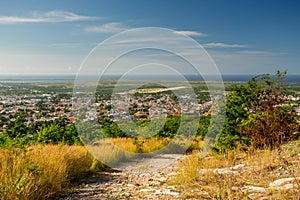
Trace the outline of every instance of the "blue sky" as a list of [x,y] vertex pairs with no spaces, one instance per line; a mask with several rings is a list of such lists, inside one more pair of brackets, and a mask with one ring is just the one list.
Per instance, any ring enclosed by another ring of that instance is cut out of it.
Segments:
[[245,74],[274,73],[277,69],[288,70],[289,74],[300,74],[299,68],[300,54],[300,1],[274,1],[268,0],[254,1],[229,0],[225,1],[215,0],[199,0],[191,1],[163,0],[101,1],[97,0],[75,1],[40,1],[36,0],[20,1],[22,0],[0,1],[0,69],[2,74],[75,74],[83,60],[95,45],[118,32],[133,28],[148,27],[161,27],[181,31],[194,39],[206,49],[217,65],[222,74]]

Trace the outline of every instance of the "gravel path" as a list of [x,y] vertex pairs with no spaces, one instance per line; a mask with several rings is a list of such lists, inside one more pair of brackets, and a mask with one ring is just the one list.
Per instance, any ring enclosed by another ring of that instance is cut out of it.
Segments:
[[87,180],[71,193],[59,199],[71,200],[75,199],[179,199],[180,194],[174,186],[169,186],[165,183],[167,179],[175,175],[174,169],[180,160],[184,159],[186,156],[174,154],[164,154],[166,155],[156,156],[152,158],[147,158],[134,160],[121,166],[113,172],[102,172],[97,175],[95,175]]

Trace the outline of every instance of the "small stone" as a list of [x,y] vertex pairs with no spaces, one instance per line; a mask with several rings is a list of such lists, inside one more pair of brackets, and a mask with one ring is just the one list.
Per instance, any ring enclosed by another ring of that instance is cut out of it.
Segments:
[[127,184],[127,187],[135,187],[135,185],[133,184]]
[[246,165],[244,164],[238,164],[240,165],[231,166],[233,167],[223,168],[215,168],[203,169],[199,170],[200,175],[201,174],[204,174],[208,172],[211,172],[215,174],[219,174],[221,175],[226,174],[224,175],[230,174],[235,175],[239,174],[239,170],[240,171],[244,168],[245,168]]
[[260,200],[267,200],[270,198],[264,194],[258,193],[252,193],[248,195],[248,198],[255,200],[259,199]]
[[141,189],[140,192],[153,192],[153,189],[145,188],[143,189]]
[[247,192],[254,193],[252,192],[257,193],[266,193],[266,189],[262,187],[252,186],[245,186],[240,189],[244,192]]
[[160,178],[155,179],[161,182],[164,182],[168,179],[164,177],[160,177]]
[[155,194],[162,194],[174,196],[179,196],[179,193],[177,192],[172,191],[168,189],[164,189],[162,190],[157,190],[156,189]]
[[230,168],[232,170],[239,170],[243,168],[245,168],[246,165],[244,164],[239,164],[237,165],[236,165]]
[[234,186],[235,187],[230,188],[234,191],[238,191],[239,189],[239,188]]
[[282,190],[291,190],[295,188],[298,188],[296,187],[295,186],[295,185],[291,183],[290,184],[286,184],[282,186],[277,188],[277,189]]
[[274,181],[269,184],[269,187],[278,187],[283,185],[287,183],[289,183],[296,180],[300,180],[300,177],[296,177],[298,178],[285,178],[279,179]]

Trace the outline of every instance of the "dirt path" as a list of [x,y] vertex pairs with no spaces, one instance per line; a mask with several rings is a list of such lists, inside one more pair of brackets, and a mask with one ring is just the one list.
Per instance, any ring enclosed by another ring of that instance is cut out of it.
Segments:
[[[113,172],[103,172],[87,179],[76,189],[64,197],[57,198],[61,200],[86,199],[150,199],[154,200],[179,199],[217,199],[221,197],[226,200],[229,196],[235,199],[299,199],[299,184],[300,178],[299,167],[300,161],[299,142],[295,142],[283,146],[282,151],[278,152],[258,151],[250,156],[242,154],[242,157],[238,156],[233,159],[229,157],[218,157],[209,156],[203,159],[197,173],[197,184],[185,189],[181,186],[170,186],[166,181],[170,178],[176,175],[178,164],[187,161],[188,155],[167,154],[150,158],[137,159],[125,164]],[[216,162],[219,168],[208,168],[211,164]],[[225,189],[220,193],[220,188]],[[218,197],[215,194],[224,195]]]
[[114,172],[104,172],[90,178],[80,185],[75,191],[60,199],[72,200],[75,199],[179,199],[180,194],[176,190],[175,186],[169,186],[165,183],[167,179],[175,175],[174,169],[180,160],[184,159],[185,156],[173,154],[168,154],[161,156],[157,156],[150,159],[145,158],[142,160],[137,160],[126,163]]

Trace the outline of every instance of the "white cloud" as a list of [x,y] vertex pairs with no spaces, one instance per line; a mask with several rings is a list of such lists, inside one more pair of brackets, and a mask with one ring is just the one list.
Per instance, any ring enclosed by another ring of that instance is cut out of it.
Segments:
[[247,55],[252,56],[250,55],[257,56],[271,56],[282,55],[286,53],[268,52],[270,51],[258,51],[252,50],[254,51],[239,51],[238,53],[242,54],[243,55]]
[[22,23],[28,23],[43,22],[43,19],[33,18],[23,18],[19,17],[7,16],[0,16],[0,24],[7,24]]
[[83,21],[99,19],[98,17],[94,17],[81,15],[76,14],[72,12],[66,11],[62,11],[54,10],[44,13],[35,13],[30,17],[9,16],[0,16],[0,24],[7,24],[26,23],[40,23],[45,22],[43,23],[50,22],[62,22],[79,21]]
[[204,37],[208,35],[200,32],[192,31],[174,31],[175,34],[185,35],[190,36],[200,37]]
[[79,21],[94,20],[99,18],[97,17],[96,17],[80,15],[70,12],[66,11],[62,11],[54,10],[55,11],[51,11],[44,14],[47,20],[48,19],[50,22],[51,20],[54,21],[62,22],[67,21]]
[[203,47],[208,48],[246,48],[249,46],[247,45],[238,44],[234,44],[218,43],[206,43],[208,44],[203,44]]
[[114,22],[111,23],[107,23],[102,25],[96,26],[91,26],[86,28],[85,31],[89,32],[98,33],[117,33],[128,29],[129,28],[120,23]]

